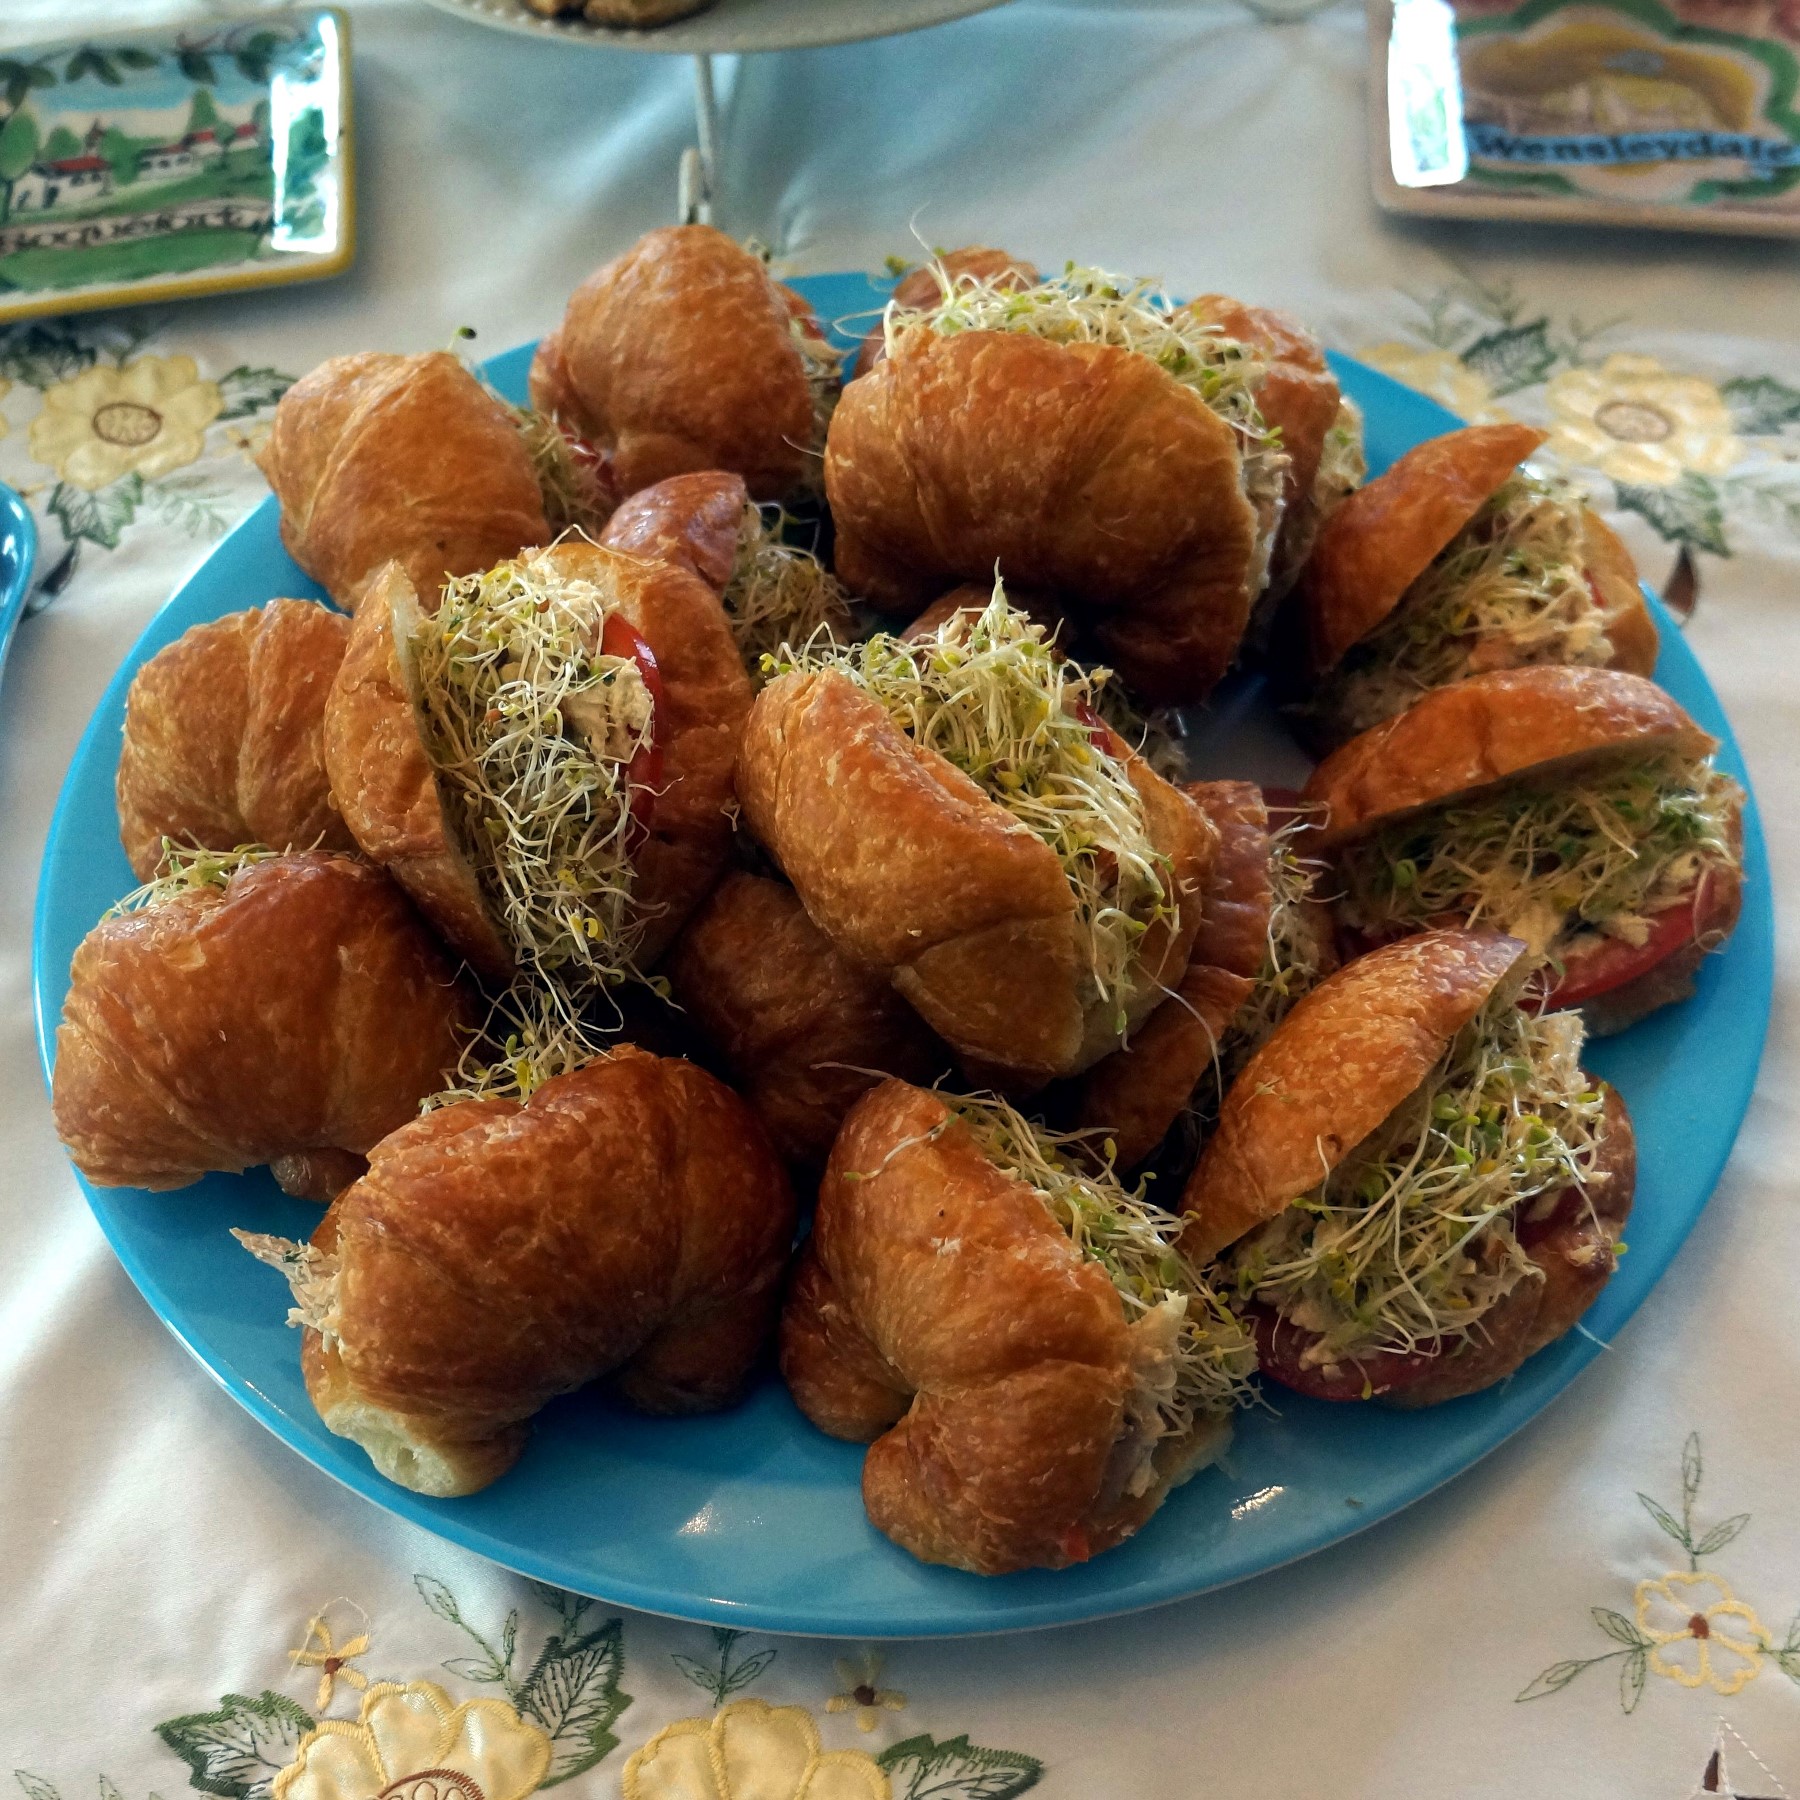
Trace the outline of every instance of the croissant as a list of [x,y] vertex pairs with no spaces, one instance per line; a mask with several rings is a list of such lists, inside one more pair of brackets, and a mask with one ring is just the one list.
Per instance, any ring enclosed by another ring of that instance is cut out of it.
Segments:
[[744,1389],[775,1319],[796,1213],[785,1175],[749,1109],[730,1090],[692,1065],[624,1047],[543,1085],[523,1106],[506,1099],[465,1100],[439,1108],[398,1129],[372,1149],[368,1174],[338,1197],[307,1247],[251,1237],[247,1246],[288,1272],[305,1326],[301,1363],[308,1392],[327,1427],[363,1446],[380,1472],[406,1488],[438,1497],[468,1494],[496,1480],[521,1454],[532,1418],[551,1398],[608,1376],[623,1397],[649,1413],[692,1413],[728,1406]]
[[1659,645],[1628,550],[1576,492],[1517,466],[1544,441],[1545,433],[1521,424],[1466,427],[1417,446],[1343,504],[1320,533],[1298,593],[1305,643],[1288,678],[1304,702],[1295,709],[1296,722],[1314,748],[1327,749],[1394,716],[1428,692],[1495,669],[1546,664],[1603,667],[1649,676]]
[[[848,959],[882,973],[960,1055],[1006,1071],[1021,1085],[1089,1067],[1153,1012],[1184,965],[1200,918],[1199,894],[1217,839],[1203,813],[1104,728],[1085,727],[1066,708],[1085,706],[1076,675],[998,593],[985,614],[953,616],[940,638],[912,648],[886,636],[777,677],[759,694],[744,731],[736,785],[750,827],[788,877],[812,920]],[[914,740],[903,721],[925,712],[943,718],[960,762]],[[1022,824],[1039,790],[1063,792],[1073,803],[1051,826]],[[1034,723],[1023,742],[985,739],[991,721],[1029,714]],[[1066,837],[1085,816],[1092,831]]]
[[349,637],[348,619],[310,601],[281,599],[193,627],[138,670],[128,692],[116,791],[121,833],[128,860],[141,881],[153,878],[162,860],[162,840],[221,851],[253,843],[279,848],[354,849],[354,843],[332,801],[323,763],[322,726],[325,698]]
[[808,918],[793,890],[781,882],[739,871],[728,875],[688,923],[665,965],[675,999],[714,1048],[785,1159],[804,1165],[821,1165],[851,1104],[887,1075],[923,1082],[944,1071],[948,1055],[882,975],[849,962]]
[[588,278],[571,297],[559,328],[541,342],[530,370],[533,404],[566,424],[606,454],[614,486],[622,497],[673,475],[700,470],[729,470],[742,476],[755,499],[777,501],[805,485],[838,383],[838,363],[805,301],[770,277],[762,261],[710,226],[687,225],[657,229]]
[[773,520],[749,500],[743,479],[727,472],[707,471],[671,477],[635,493],[615,511],[598,541],[604,546],[675,564],[697,575],[717,593],[748,673],[759,683],[763,655],[775,653],[783,643],[804,644],[821,630],[842,641],[855,633],[847,595],[813,552],[783,540],[779,511]]
[[[1108,1134],[1118,1166],[1131,1169],[1149,1156],[1182,1118],[1192,1118],[1195,1135],[1214,1112],[1237,1069],[1302,994],[1337,966],[1329,915],[1311,892],[1318,865],[1299,859],[1288,841],[1295,826],[1277,828],[1262,790],[1247,781],[1192,782],[1185,789],[1219,832],[1219,851],[1207,880],[1200,927],[1177,991],[1126,1044],[1089,1070],[1079,1085],[1073,1116],[1080,1129]],[[1182,1145],[1191,1161],[1195,1144]]]
[[[1168,1288],[1173,1219],[1165,1230],[1112,1180],[1086,1178],[1041,1158],[1045,1145],[1011,1109],[888,1082],[861,1099],[844,1123],[820,1187],[817,1214],[781,1319],[781,1370],[802,1413],[831,1436],[870,1443],[861,1479],[869,1520],[916,1557],[985,1574],[1077,1563],[1120,1542],[1147,1521],[1170,1489],[1224,1449],[1231,1403],[1251,1360],[1234,1320],[1195,1291]],[[1112,1252],[1121,1280],[1076,1246],[1067,1222],[1079,1212],[1091,1219],[1113,1212]],[[1177,1392],[1168,1375],[1178,1343],[1192,1384]],[[1152,1392],[1175,1397],[1160,1411]]]
[[52,1083],[55,1126],[77,1167],[96,1185],[170,1189],[188,1185],[210,1170],[232,1172],[307,1152],[362,1153],[413,1115],[459,1058],[463,1034],[476,1023],[471,1000],[401,892],[377,870],[352,858],[309,851],[250,861],[219,884],[184,888],[94,926],[74,955]]
[[1082,615],[1105,658],[1151,703],[1202,700],[1230,664],[1249,619],[1258,563],[1259,515],[1247,496],[1234,427],[1148,356],[1100,343],[1068,343],[1006,331],[966,330],[944,337],[922,324],[895,328],[888,356],[848,386],[831,420],[824,477],[836,528],[835,571],[848,588],[882,609],[914,614],[959,581],[991,581],[996,567],[1011,585],[1047,590]]
[[327,360],[288,390],[276,409],[272,430],[257,459],[281,506],[281,536],[292,557],[348,611],[354,612],[379,568],[397,560],[430,609],[445,578],[480,570],[552,536],[533,460],[508,409],[447,351],[409,356],[367,352]]
[[[632,811],[622,845],[631,880],[625,916],[612,922],[645,968],[656,960],[717,877],[729,852],[732,764],[751,693],[719,603],[699,579],[678,568],[571,540],[489,573],[505,596],[553,595],[579,621],[580,655],[592,655],[614,617],[623,622],[655,681],[640,728],[649,747],[626,762],[617,804]],[[404,571],[391,565],[368,596],[326,707],[325,752],[334,795],[359,846],[394,875],[443,934],[485,979],[503,986],[518,972],[523,930],[502,903],[487,820],[502,820],[507,795],[490,799],[449,783],[433,751],[435,715],[420,672],[420,645],[453,625],[451,609],[425,621]],[[599,902],[618,888],[608,875]],[[574,725],[558,741],[583,739]],[[467,604],[481,605],[478,587]]]

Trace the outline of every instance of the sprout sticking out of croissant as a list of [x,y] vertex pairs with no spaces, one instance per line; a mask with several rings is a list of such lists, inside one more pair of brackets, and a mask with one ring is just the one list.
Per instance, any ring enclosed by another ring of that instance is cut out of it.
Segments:
[[761,677],[763,658],[772,656],[786,644],[809,644],[823,637],[848,643],[856,630],[847,594],[815,554],[788,541],[784,534],[789,522],[783,508],[745,505],[736,561],[720,597],[744,662],[754,681]]
[[1022,288],[1006,275],[945,281],[936,306],[916,314],[890,304],[883,319],[890,351],[901,327],[922,323],[941,336],[972,330],[1027,333],[1059,344],[1102,344],[1145,356],[1195,393],[1234,429],[1239,446],[1244,493],[1258,516],[1258,536],[1253,591],[1262,587],[1282,513],[1287,462],[1279,431],[1269,427],[1255,399],[1264,368],[1253,348],[1172,302],[1154,282],[1132,279],[1070,263],[1062,275]]

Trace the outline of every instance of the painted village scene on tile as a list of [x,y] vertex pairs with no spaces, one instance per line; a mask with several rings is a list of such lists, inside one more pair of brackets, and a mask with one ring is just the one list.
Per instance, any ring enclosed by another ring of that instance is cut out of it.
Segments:
[[0,59],[0,298],[189,275],[253,261],[330,252],[339,240],[341,197],[335,163],[339,43],[329,14],[294,23],[264,24],[100,47],[76,44],[15,51]]

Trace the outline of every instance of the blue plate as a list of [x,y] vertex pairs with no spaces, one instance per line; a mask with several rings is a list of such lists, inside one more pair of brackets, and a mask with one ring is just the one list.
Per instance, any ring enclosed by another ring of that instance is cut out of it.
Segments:
[[[686,1421],[646,1421],[585,1393],[549,1407],[520,1465],[485,1494],[449,1502],[420,1498],[376,1476],[360,1449],[325,1432],[305,1395],[279,1278],[247,1257],[226,1234],[233,1224],[304,1237],[318,1211],[280,1194],[266,1175],[210,1178],[175,1195],[88,1188],[89,1203],[126,1269],[154,1310],[231,1396],[309,1461],[380,1505],[498,1562],[555,1585],[657,1613],[768,1631],[879,1637],[991,1632],[1089,1619],[1146,1607],[1240,1580],[1344,1540],[1462,1472],[1542,1410],[1622,1327],[1670,1262],[1717,1181],[1750,1095],[1772,999],[1772,913],[1765,847],[1753,805],[1746,819],[1746,893],[1743,920],[1725,952],[1707,960],[1695,998],[1596,1048],[1592,1063],[1626,1093],[1638,1124],[1641,1169],[1629,1256],[1579,1332],[1540,1354],[1503,1388],[1415,1415],[1280,1397],[1280,1415],[1246,1414],[1226,1468],[1207,1470],[1177,1493],[1137,1539],[1081,1568],[985,1580],[916,1563],[868,1527],[857,1495],[861,1451],[811,1430],[772,1377],[735,1413]],[[274,596],[318,593],[283,553],[271,500],[233,532],[147,629],[108,690],[75,755],[50,831],[36,910],[35,987],[39,1035],[47,1068],[73,950],[100,913],[133,884],[117,839],[112,790],[127,682],[138,665],[193,624]],[[1338,359],[1343,385],[1366,409],[1373,466],[1458,423],[1431,402],[1369,369]],[[1746,778],[1725,718],[1696,661],[1659,611],[1664,643],[1658,678],[1723,743],[1724,766]],[[800,282],[823,316],[849,319],[879,304],[880,289],[860,275]],[[502,389],[522,393],[529,351],[515,351],[488,366]]]
[[23,615],[30,589],[37,551],[37,533],[32,513],[22,498],[10,488],[0,484],[0,670],[3,670],[19,620]]

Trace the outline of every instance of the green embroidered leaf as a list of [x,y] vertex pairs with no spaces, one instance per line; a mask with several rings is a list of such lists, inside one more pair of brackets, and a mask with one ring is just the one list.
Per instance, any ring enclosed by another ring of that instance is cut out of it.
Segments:
[[1525,1702],[1546,1696],[1564,1689],[1597,1659],[1562,1661],[1546,1669],[1515,1697],[1517,1702]]
[[57,482],[48,502],[48,510],[59,519],[65,539],[72,543],[84,539],[107,549],[116,549],[123,531],[133,518],[143,495],[142,479],[135,471],[93,494],[65,482]]
[[223,534],[228,520],[221,504],[229,498],[223,491],[208,486],[206,476],[172,476],[144,486],[142,499],[163,521],[193,537],[213,538]]
[[431,1612],[460,1627],[464,1624],[456,1598],[446,1584],[436,1578],[421,1574],[415,1574],[415,1588]]
[[1736,430],[1751,435],[1769,435],[1779,433],[1786,424],[1800,421],[1800,391],[1772,377],[1763,376],[1754,378],[1738,377],[1723,383],[1720,391],[1729,405]]
[[1647,1652],[1641,1648],[1622,1663],[1620,1673],[1620,1698],[1623,1711],[1628,1715],[1634,1712],[1643,1695],[1647,1674]]
[[96,360],[96,349],[81,340],[76,327],[58,320],[0,331],[0,377],[40,390],[60,381],[71,379]]
[[1683,1494],[1689,1505],[1697,1497],[1702,1482],[1703,1472],[1701,1441],[1698,1431],[1692,1431],[1684,1442],[1681,1466]]
[[1610,1637],[1623,1644],[1636,1647],[1647,1643],[1635,1623],[1616,1611],[1602,1607],[1591,1608],[1591,1615],[1596,1625]]
[[503,1627],[501,1663],[504,1668],[510,1669],[515,1655],[519,1622],[519,1614],[516,1608],[509,1612]]
[[102,1773],[98,1778],[100,1800],[123,1800],[123,1796],[117,1786],[109,1777]]
[[217,383],[225,405],[218,418],[228,420],[251,416],[276,404],[296,378],[272,368],[241,365],[222,376]]
[[1742,1513],[1729,1518],[1713,1528],[1694,1546],[1693,1554],[1698,1558],[1716,1553],[1734,1540],[1748,1524],[1752,1515]]
[[724,1680],[721,1699],[729,1697],[745,1688],[761,1675],[777,1655],[776,1647],[769,1647],[748,1656],[728,1671]]
[[1774,1651],[1774,1659],[1781,1670],[1792,1681],[1800,1686],[1800,1652],[1786,1649]]
[[157,1724],[155,1734],[190,1767],[190,1785],[199,1791],[233,1800],[266,1800],[274,1776],[289,1763],[300,1738],[313,1727],[313,1719],[293,1701],[266,1689],[256,1698],[227,1693],[216,1712],[188,1715]]
[[1639,1490],[1637,1497],[1660,1529],[1685,1549],[1691,1548],[1687,1529],[1656,1501]]
[[1484,378],[1495,395],[1503,395],[1538,384],[1547,378],[1556,365],[1557,355],[1548,338],[1548,320],[1541,318],[1526,324],[1501,328],[1478,339],[1460,354],[1464,365]]
[[964,1734],[938,1743],[925,1734],[895,1744],[875,1758],[892,1783],[894,1800],[1009,1800],[1035,1786],[1043,1776],[1043,1763],[1025,1754],[975,1747]]
[[1687,545],[1726,558],[1732,554],[1724,534],[1723,500],[1714,482],[1689,471],[1670,487],[1659,487],[1615,483],[1618,502],[1622,508],[1639,513],[1669,542]]
[[14,1770],[15,1778],[23,1789],[29,1800],[60,1800],[60,1796],[55,1786],[46,1779],[24,1770]]
[[492,1683],[498,1678],[491,1660],[472,1658],[455,1658],[444,1661],[440,1666],[460,1678],[475,1683]]
[[713,1669],[681,1653],[671,1653],[671,1659],[680,1671],[692,1684],[712,1696],[716,1691],[717,1676]]
[[616,1618],[577,1638],[550,1637],[520,1688],[515,1702],[522,1712],[537,1720],[552,1740],[553,1756],[544,1787],[554,1786],[596,1765],[619,1741],[609,1728],[633,1700],[618,1687],[623,1669],[622,1622]]

